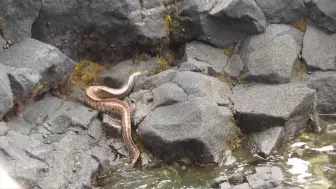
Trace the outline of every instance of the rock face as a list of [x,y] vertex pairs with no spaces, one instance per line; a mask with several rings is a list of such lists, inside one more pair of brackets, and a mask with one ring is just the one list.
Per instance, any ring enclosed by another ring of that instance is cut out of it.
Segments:
[[[2,152],[0,157],[4,162],[5,167],[9,174],[25,188],[33,188],[37,187],[54,189],[59,188],[87,188],[91,187],[91,174],[97,170],[99,164],[106,161],[112,164],[116,156],[111,151],[107,141],[100,142],[100,145],[97,144],[101,134],[101,124],[95,122],[98,111],[90,111],[86,107],[70,102],[63,103],[62,100],[54,97],[48,97],[44,99],[36,102],[27,108],[22,118],[17,118],[8,123],[8,132],[0,137],[0,148]],[[95,139],[92,134],[94,130],[98,130],[98,134]],[[12,126],[16,124],[20,126]]]
[[252,36],[246,39],[243,44],[240,52],[242,61],[245,67],[245,79],[259,82],[268,83],[285,83],[290,81],[291,73],[294,64],[299,54],[303,36],[301,32],[295,28],[285,25],[272,24],[267,27],[265,32],[261,34]]
[[42,6],[42,0],[29,0],[25,1],[15,0],[2,0],[0,3],[0,15],[2,15],[4,20],[3,31],[4,38],[13,42],[18,42],[24,39],[24,38],[31,37],[31,31],[33,22],[35,21]]
[[[28,75],[22,76],[22,73],[17,73],[21,71],[17,71],[13,74],[20,75],[17,79],[23,81],[25,76],[27,80],[31,80],[30,83],[34,83],[38,78],[35,72],[38,72],[42,77],[41,84],[46,88],[50,87],[53,82],[63,78],[69,74],[73,70],[75,63],[56,48],[48,44],[30,38],[26,38],[19,43],[17,43],[12,46],[7,50],[0,55],[0,62],[5,65],[15,68],[23,68],[29,69],[32,71],[26,70],[25,71],[21,70]],[[27,85],[23,83],[22,85]]]
[[336,105],[335,107],[336,101],[336,73],[334,72],[314,72],[308,79],[308,87],[315,89],[317,93],[317,108],[318,112],[323,113],[335,113],[336,111]]
[[266,1],[260,0],[256,0],[257,5],[260,7],[265,14],[268,22],[271,23],[280,23],[284,24],[291,23],[298,20],[302,19],[308,12],[308,10],[304,3],[304,0],[270,0]]
[[[144,141],[144,144],[156,154],[166,160],[174,160],[184,158],[188,158],[194,163],[205,164],[219,162],[223,149],[223,142],[229,140],[230,136],[235,134],[236,129],[232,121],[232,113],[228,107],[217,106],[220,105],[230,105],[229,97],[230,91],[228,87],[215,78],[194,72],[186,71],[179,71],[169,80],[153,88],[153,99],[149,106],[149,111],[143,116],[143,120],[138,127],[138,133]],[[135,115],[143,111],[144,105],[136,104]],[[136,100],[133,94],[129,95],[137,102],[141,102],[140,100]],[[139,99],[143,99],[144,95],[149,93],[143,93]],[[161,74],[164,78],[167,74]]]
[[265,31],[266,22],[266,18],[260,9],[254,1],[249,0],[229,1],[231,2],[221,1],[200,1],[182,0],[175,3],[180,11],[180,17],[182,25],[185,26],[186,33],[192,36],[200,36],[197,38],[210,43],[216,46],[225,46],[244,36],[247,33],[259,33]]
[[309,18],[314,21],[314,23],[318,25],[323,31],[330,33],[335,33],[336,31],[336,12],[335,8],[336,6],[336,2],[332,0],[322,0],[324,1],[316,0],[312,0],[308,2],[309,10]]
[[228,108],[219,108],[216,103],[206,98],[195,98],[195,99],[184,102],[158,108],[149,114],[139,126],[138,131],[139,134],[144,140],[145,145],[149,147],[154,153],[159,154],[162,158],[167,160],[178,159],[185,157],[190,158],[192,162],[203,164],[204,163],[213,163],[218,162],[223,149],[223,142],[229,139],[230,134],[234,134],[234,126],[231,122],[231,118],[232,114]]
[[285,187],[284,184],[284,176],[282,171],[279,167],[273,166],[272,167],[268,166],[266,167],[258,167],[254,169],[256,173],[252,174],[250,174],[236,173],[226,178],[217,178],[212,185],[212,188],[229,189],[257,189],[261,188],[274,189],[280,188],[287,189],[294,189],[296,188],[289,187]]
[[271,85],[264,85],[258,84],[251,86],[234,88],[234,94],[233,98],[237,121],[239,122],[239,126],[243,132],[249,133],[254,132],[259,132],[269,128],[280,126],[285,128],[286,136],[289,137],[305,126],[310,114],[314,114],[314,99],[316,94],[315,91],[302,84],[290,83],[291,84]]
[[0,84],[0,105],[1,103],[0,110],[0,121],[6,113],[13,107],[13,93],[11,89],[9,80],[7,76],[7,71],[6,73],[5,67],[0,65],[0,79],[1,77]]
[[302,55],[307,64],[311,70],[320,70],[324,71],[331,70],[336,70],[336,34],[329,35],[320,30],[312,24],[309,24],[307,30],[307,31],[304,37]]
[[227,64],[228,57],[224,54],[222,49],[212,47],[201,42],[194,41],[192,42],[187,44],[186,46],[186,50],[185,54],[186,58],[186,62],[181,64],[180,69],[182,71],[189,71],[200,72],[207,75],[216,75],[221,72],[222,72],[223,69]]

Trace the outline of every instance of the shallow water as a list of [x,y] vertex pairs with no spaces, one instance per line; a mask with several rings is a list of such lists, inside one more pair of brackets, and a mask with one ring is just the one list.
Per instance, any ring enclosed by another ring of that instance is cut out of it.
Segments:
[[[336,186],[336,150],[332,148],[336,143],[336,125],[335,128],[335,134],[328,134],[324,131],[322,135],[315,136],[312,134],[303,133],[296,139],[283,146],[275,152],[266,161],[252,156],[243,149],[238,149],[232,153],[232,157],[222,162],[221,165],[210,167],[187,167],[176,163],[169,165],[162,165],[150,168],[140,168],[134,169],[127,163],[121,163],[115,167],[110,175],[98,180],[103,189],[139,189],[144,188],[159,189],[163,188],[180,189],[192,189],[209,188],[214,179],[220,176],[228,176],[235,172],[251,172],[255,166],[274,165],[281,167],[285,175],[287,186],[299,186],[306,189],[328,189],[331,185]],[[323,125],[327,125],[336,124],[336,120],[325,120]]]

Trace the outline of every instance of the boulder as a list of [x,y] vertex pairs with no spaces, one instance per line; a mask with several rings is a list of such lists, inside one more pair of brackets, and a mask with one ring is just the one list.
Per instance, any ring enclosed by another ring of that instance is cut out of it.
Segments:
[[336,2],[333,0],[322,0],[324,1],[316,0],[310,0],[307,6],[309,7],[309,13],[308,15],[311,20],[321,29],[325,32],[330,33],[335,33],[336,31],[336,11],[335,6],[336,8]]
[[1,35],[0,37],[0,53],[2,53],[3,52],[5,48],[4,48],[6,44],[6,42],[2,37]]
[[[25,68],[32,70],[39,73],[42,76],[41,83],[45,89],[49,89],[54,83],[70,74],[70,72],[74,69],[75,65],[74,61],[73,61],[66,56],[58,49],[48,44],[30,38],[26,38],[19,43],[17,43],[12,46],[7,50],[0,55],[0,62],[5,65],[16,68]],[[27,69],[24,72],[25,76],[22,77],[31,77],[32,81],[29,82],[35,82],[38,77],[36,73],[29,73]],[[21,76],[22,74],[22,69],[21,70]]]
[[154,106],[155,108],[161,106],[165,106],[180,102],[183,102],[187,100],[188,98],[187,94],[176,84],[170,83],[165,83],[156,88],[152,91],[153,93],[154,101],[153,99]]
[[265,32],[261,34],[252,36],[246,39],[243,44],[240,53],[242,61],[245,67],[245,71],[244,76],[246,80],[267,83],[286,83],[290,81],[292,68],[299,55],[302,41],[303,34],[297,29],[290,26],[279,24],[272,24],[267,27]]
[[0,121],[6,113],[13,107],[13,93],[11,88],[9,78],[8,80],[6,68],[2,65],[0,65],[0,104]]
[[0,15],[2,15],[4,20],[4,24],[2,29],[3,33],[5,39],[14,42],[18,42],[26,38],[31,36],[32,25],[37,17],[42,6],[42,0],[29,0],[25,1],[15,0],[2,0],[0,3]]
[[313,74],[308,77],[308,87],[309,87],[316,90],[317,96],[317,111],[320,113],[335,113],[336,111],[336,72],[330,72],[332,71],[328,72],[317,72],[311,73]]
[[316,94],[315,90],[309,88],[303,84],[297,83],[287,83],[289,84],[269,85],[258,84],[249,86],[238,86],[234,88],[232,99],[234,103],[234,109],[236,113],[236,118],[238,122],[238,125],[243,132],[248,133],[260,132],[273,127],[284,127],[286,138],[290,138],[306,127],[307,122],[316,112],[314,104],[314,100],[316,100]]
[[[225,55],[223,49],[216,48],[208,45],[201,42],[195,41],[194,41],[187,44],[185,52],[186,60],[188,64],[183,63],[180,67],[181,72],[182,71],[192,71],[201,72],[210,75],[215,75],[221,72],[222,72],[223,69],[227,64],[228,57]],[[213,73],[211,73],[211,70],[213,70]],[[197,71],[197,69],[199,70],[201,71]]]
[[287,24],[304,18],[308,12],[308,10],[304,3],[304,0],[266,0],[268,1],[260,0],[256,0],[257,5],[259,6],[266,16],[268,24],[269,23],[278,23]]
[[248,146],[250,150],[250,152],[254,154],[258,154],[263,157],[270,155],[279,145],[283,141],[285,132],[283,127],[274,127],[258,132],[256,132],[249,134],[248,139]]
[[188,99],[198,97],[209,97],[218,104],[221,105],[229,105],[230,103],[229,97],[231,93],[231,91],[229,87],[224,83],[213,77],[204,75],[198,73],[187,71],[177,72],[172,82],[176,84],[188,95]]
[[228,60],[228,62],[226,66],[225,66],[223,71],[228,74],[232,77],[236,77],[240,76],[240,75],[243,71],[244,67],[243,63],[240,57],[241,56],[237,54],[233,54]]
[[248,33],[260,33],[264,31],[266,26],[266,18],[265,16],[255,2],[251,0],[244,0],[225,2],[227,1],[219,1],[214,0],[208,1],[203,0],[201,1],[182,0],[175,3],[180,12],[180,17],[181,23],[189,37],[190,36],[194,36],[201,40],[219,47],[228,45],[243,37]]
[[[71,102],[65,102],[55,97],[48,97],[29,105],[24,111],[22,117],[17,117],[7,123],[9,125],[7,134],[0,137],[0,150],[5,153],[0,153],[0,158],[3,162],[10,175],[25,188],[48,188],[52,189],[61,188],[92,188],[91,175],[106,163],[110,165],[115,161],[115,155],[110,146],[108,141],[101,138],[102,133],[101,122],[95,118],[97,111],[90,111],[84,106]],[[29,127],[28,132],[24,131],[23,127]],[[16,126],[10,127],[20,122],[20,128]]]
[[175,76],[178,71],[174,69],[167,69],[169,70],[165,70],[159,73],[149,77],[142,77],[138,78],[134,86],[133,91],[136,92],[140,90],[150,90],[163,84],[171,81]]
[[223,150],[223,142],[227,141],[236,131],[235,127],[231,120],[232,114],[229,108],[223,107],[218,107],[216,103],[209,98],[204,97],[202,98],[196,98],[183,102],[157,108],[148,115],[140,124],[137,132],[144,141],[144,145],[150,149],[155,154],[165,160],[173,160],[187,158],[191,160],[191,162],[201,164],[218,163]]
[[8,76],[13,94],[17,100],[24,100],[29,94],[37,85],[42,78],[40,74],[36,71],[29,68],[17,68],[10,72],[8,72]]
[[309,24],[303,41],[302,57],[306,62],[307,66],[312,70],[320,70],[324,71],[331,70],[336,70],[336,34],[330,35],[325,33],[312,24]]
[[127,45],[135,39],[136,30],[132,25],[136,20],[141,21],[141,5],[139,0],[128,0],[126,1],[118,0],[111,3],[106,1],[82,2],[72,0],[65,4],[63,4],[61,0],[47,0],[43,1],[43,5],[32,29],[32,37],[41,41],[52,45],[58,48],[68,56],[71,58],[75,58],[81,44],[81,40],[85,37],[91,37],[86,34],[91,34],[93,29],[104,41],[95,41],[98,43],[103,44],[107,44],[106,48],[110,47],[110,43],[115,49]]
[[7,134],[8,130],[6,122],[0,122],[0,136],[3,136]]

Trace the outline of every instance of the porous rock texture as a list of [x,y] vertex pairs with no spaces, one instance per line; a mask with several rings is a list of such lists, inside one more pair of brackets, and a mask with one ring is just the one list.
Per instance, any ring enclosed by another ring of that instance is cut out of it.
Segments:
[[[264,0],[180,0],[172,1],[156,0],[123,0],[109,1],[71,0],[66,3],[60,0],[29,0],[22,2],[18,0],[1,0],[0,5],[0,119],[14,107],[16,102],[24,99],[41,84],[45,93],[58,81],[66,77],[74,68],[79,52],[87,48],[113,58],[117,53],[126,54],[140,47],[157,45],[174,37],[181,43],[186,43],[185,56],[181,63],[157,74],[139,77],[132,92],[125,100],[130,104],[132,111],[132,125],[144,143],[145,147],[163,160],[188,160],[198,164],[208,164],[217,163],[227,156],[224,146],[239,129],[248,137],[248,146],[251,152],[267,156],[283,141],[305,128],[312,118],[318,123],[316,110],[320,113],[335,113],[335,79],[336,63],[335,56],[336,8],[334,0]],[[101,122],[97,112],[83,105],[83,91],[78,91],[77,102],[68,101],[47,95],[29,105],[19,116],[0,124],[0,160],[13,177],[27,188],[91,188],[91,174],[102,173],[116,162],[117,156],[129,156],[123,142],[108,137],[120,137],[120,122],[104,114]],[[216,188],[281,188],[283,176],[278,168],[260,168],[253,175],[236,175],[216,183]],[[119,88],[133,71],[155,70],[158,62],[156,57],[145,61],[124,59],[101,75],[106,85]],[[294,81],[292,74],[297,62],[304,67],[301,71],[306,80]],[[308,19],[307,31],[300,30],[289,24]],[[234,47],[233,53],[224,53]],[[174,28],[171,23],[178,23]]]
[[91,176],[97,170],[100,163],[108,162],[108,164],[112,164],[118,155],[113,153],[109,146],[114,142],[107,139],[99,140],[103,134],[100,121],[97,122],[97,111],[92,111],[88,108],[72,102],[65,102],[58,98],[49,96],[32,104],[23,112],[22,117],[18,117],[7,123],[8,132],[0,136],[0,157],[2,164],[12,177],[17,181],[25,188],[91,188]]
[[246,80],[267,83],[286,83],[290,81],[292,68],[299,55],[302,42],[303,34],[302,32],[295,28],[284,24],[272,24],[267,27],[265,32],[261,34],[252,36],[246,39],[243,43],[240,52],[241,58],[244,65],[244,76]]

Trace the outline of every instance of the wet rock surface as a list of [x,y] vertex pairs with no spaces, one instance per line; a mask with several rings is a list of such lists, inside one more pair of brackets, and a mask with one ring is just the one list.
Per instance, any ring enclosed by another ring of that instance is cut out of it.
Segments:
[[334,72],[315,72],[309,77],[308,82],[308,87],[315,89],[317,93],[317,110],[321,113],[332,113],[336,112],[336,106],[335,108],[336,100],[336,95],[335,97],[336,91],[336,73]]
[[293,187],[286,187],[284,184],[284,175],[282,171],[279,167],[273,166],[272,167],[268,166],[264,166],[262,167],[258,167],[253,171],[256,173],[250,174],[237,173],[226,177],[222,177],[215,179],[212,185],[212,188],[221,189],[258,189],[262,188],[273,189],[281,188],[286,189],[296,189]]

